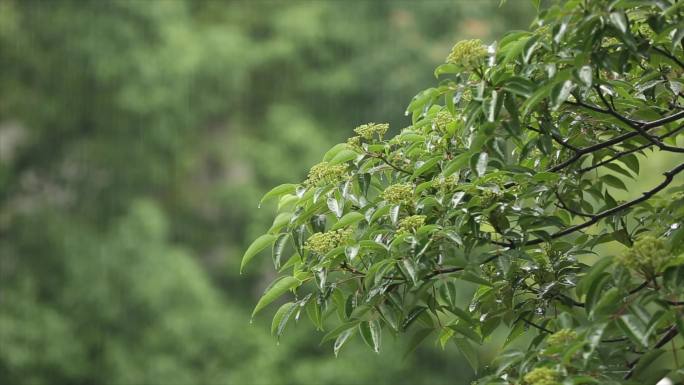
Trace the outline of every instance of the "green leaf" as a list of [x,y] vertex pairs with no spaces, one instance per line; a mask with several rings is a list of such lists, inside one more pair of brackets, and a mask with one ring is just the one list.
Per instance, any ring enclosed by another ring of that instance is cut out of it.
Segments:
[[447,342],[452,338],[455,332],[452,329],[448,328],[442,328],[439,337],[439,342],[442,349],[444,350]]
[[412,178],[415,178],[421,175],[435,166],[441,158],[441,156],[436,156],[438,157],[433,157],[429,159],[413,172]]
[[354,160],[358,155],[357,153],[351,150],[345,149],[343,149],[334,156],[329,162],[331,164],[337,164],[346,162],[352,160]]
[[480,177],[484,175],[486,171],[489,157],[487,152],[481,152],[479,156],[477,161],[476,168],[477,173]]
[[349,212],[340,218],[337,223],[332,226],[331,230],[334,230],[352,225],[364,219],[364,215],[360,213],[356,212]]
[[504,347],[505,347],[512,342],[517,338],[523,334],[524,334],[525,330],[525,324],[522,322],[518,322],[514,324],[515,325],[511,329],[507,337],[503,346]]
[[459,69],[460,68],[456,65],[451,63],[440,64],[436,69],[435,68],[434,75],[436,78],[443,74],[449,74],[458,73]]
[[260,205],[267,201],[281,196],[287,194],[291,194],[295,192],[297,185],[290,183],[282,184],[273,188],[268,192],[261,198]]
[[481,336],[476,333],[474,328],[468,327],[459,324],[455,324],[448,327],[463,336],[468,338],[479,345],[482,341]]
[[334,353],[335,357],[337,357],[341,348],[349,339],[351,337],[355,334],[356,328],[350,328],[340,333],[336,340],[334,344]]
[[648,348],[648,336],[646,333],[646,326],[635,316],[631,314],[623,314],[617,321],[618,325],[629,338],[644,348]]
[[628,28],[628,23],[625,14],[622,12],[612,12],[609,17],[610,20],[613,25],[619,30],[623,33],[626,33]]
[[368,346],[372,348],[374,352],[379,353],[381,346],[381,331],[379,321],[375,320],[359,323],[359,330],[363,340]]
[[598,301],[591,311],[590,316],[591,319],[596,319],[607,316],[611,315],[622,305],[620,299],[620,293],[618,288],[614,287],[605,292]]
[[338,218],[342,217],[344,206],[332,195],[328,197],[326,202],[328,207]]
[[593,307],[598,301],[605,286],[609,283],[612,278],[610,274],[603,272],[599,272],[597,276],[593,277],[591,281],[587,290],[586,295],[585,307],[587,314],[591,314],[590,313]]
[[284,212],[277,215],[271,227],[269,228],[268,233],[276,234],[277,233],[285,226],[288,224],[293,215],[293,213],[288,212]]
[[298,279],[294,277],[290,276],[286,276],[276,281],[273,285],[259,300],[252,313],[253,318],[258,312],[271,303],[290,290],[300,286],[302,282]]
[[[321,341],[321,344],[336,338],[343,332],[350,329],[356,328],[361,321],[355,320],[353,321],[344,323],[336,327],[324,335]],[[340,290],[334,292],[337,293],[337,300],[334,293],[333,298],[336,302],[336,306],[339,310],[341,304],[343,307],[344,300],[339,299],[341,294]]]
[[522,106],[523,116],[527,116],[533,108],[543,100],[551,95],[551,93],[556,85],[566,81],[571,77],[571,73],[569,69],[566,69],[559,72],[545,84],[540,87],[524,102]]
[[447,310],[465,322],[471,325],[472,326],[476,326],[476,323],[469,313],[462,309],[457,307],[449,307]]
[[592,85],[593,78],[592,67],[587,65],[586,65],[582,67],[581,67],[579,71],[578,72],[578,76],[581,82],[589,89]]
[[552,95],[553,104],[552,108],[555,112],[567,99],[572,91],[575,87],[574,83],[570,80],[566,80],[554,88]]
[[602,177],[601,175],[601,180],[608,185],[614,188],[620,189],[626,191],[627,191],[627,188],[623,181],[618,178],[612,175],[603,175]]
[[280,307],[276,312],[273,318],[271,328],[271,333],[273,336],[280,337],[290,317],[294,312],[298,306],[295,302],[287,302]]
[[240,270],[241,274],[244,268],[253,258],[257,254],[264,249],[270,246],[276,241],[276,236],[272,234],[265,234],[255,239],[252,243],[248,248],[243,256],[241,263]]
[[459,350],[464,356],[471,367],[476,373],[479,368],[479,360],[477,352],[472,346],[466,339],[459,338],[455,338],[454,341],[457,346]]
[[406,272],[415,286],[417,283],[417,275],[415,262],[409,258],[404,258],[402,261],[403,266]]
[[289,233],[280,234],[273,244],[272,255],[273,260],[275,269],[279,269],[281,265],[282,255],[290,235]]
[[405,351],[404,352],[403,357],[406,358],[410,354],[417,349],[417,348],[433,331],[433,329],[420,329],[413,334],[410,338]]
[[533,178],[535,181],[546,182],[556,182],[560,178],[558,174],[551,172],[539,172],[534,175]]
[[458,276],[458,278],[464,280],[482,285],[491,287],[492,285],[493,284],[482,277],[476,274],[467,271],[463,271]]
[[654,349],[641,356],[634,367],[632,372],[634,378],[639,378],[649,370],[651,366],[661,355],[665,353],[665,349]]
[[332,159],[339,153],[343,150],[348,150],[349,146],[345,143],[338,143],[328,150],[323,157],[323,161],[328,162]]
[[617,160],[621,162],[624,164],[632,171],[636,174],[638,175],[640,170],[640,166],[639,161],[637,156],[633,154],[629,154],[627,155],[622,157]]
[[447,177],[461,170],[465,166],[467,165],[472,154],[471,152],[465,152],[455,157],[448,163],[444,169],[442,174]]
[[581,278],[576,287],[577,296],[581,298],[587,291],[594,281],[598,278],[600,274],[612,264],[614,260],[609,257],[603,257],[593,264],[587,273]]

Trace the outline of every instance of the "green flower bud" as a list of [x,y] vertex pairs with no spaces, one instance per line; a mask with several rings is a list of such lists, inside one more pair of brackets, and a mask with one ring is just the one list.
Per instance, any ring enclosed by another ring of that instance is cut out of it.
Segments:
[[556,370],[549,368],[543,367],[539,367],[534,369],[523,377],[526,384],[531,385],[559,385],[559,374]]
[[638,28],[638,32],[644,37],[649,40],[652,40],[655,36],[655,34],[648,24],[644,23],[641,23]]
[[358,136],[349,137],[346,143],[348,147],[353,150],[357,150],[357,151],[361,150],[361,138]]
[[312,167],[308,175],[307,182],[309,185],[316,186],[324,184],[338,182],[344,180],[346,176],[347,168],[346,164],[340,164],[332,165],[327,162],[322,162]]
[[348,228],[344,228],[321,233],[312,234],[305,243],[304,248],[309,250],[319,255],[323,255],[334,249],[347,241],[351,236],[352,230]]
[[401,219],[398,223],[399,232],[401,233],[406,232],[410,232],[414,231],[424,225],[427,217],[424,215],[412,215]]
[[562,329],[557,332],[547,337],[546,341],[548,345],[553,346],[561,346],[567,344],[576,340],[577,338],[577,334],[574,330],[568,329]]
[[396,204],[407,203],[412,199],[414,190],[414,186],[409,183],[403,183],[401,184],[395,184],[388,187],[382,192],[381,197],[388,202],[392,204]]
[[665,242],[662,240],[650,235],[646,235],[635,241],[631,248],[617,257],[618,261],[630,269],[640,271],[649,275],[659,273],[670,258],[670,253]]
[[447,177],[441,177],[432,181],[432,186],[439,189],[446,191],[450,191],[457,187],[459,179],[457,174],[453,174]]
[[455,44],[446,60],[447,63],[457,64],[467,68],[475,67],[484,60],[487,55],[487,49],[480,39],[473,39],[471,40],[467,40],[461,41]]
[[374,135],[378,135],[378,138],[382,138],[387,131],[389,127],[389,123],[367,123],[369,124],[364,124],[354,129],[354,132],[358,134],[361,137],[367,140],[372,140]]
[[446,110],[440,110],[434,117],[432,121],[432,127],[437,130],[441,132],[445,132],[448,124],[454,121],[454,119],[450,113]]
[[501,194],[491,190],[484,190],[480,198],[481,200],[481,207],[486,208],[491,206],[498,202],[500,200],[501,200],[503,194]]

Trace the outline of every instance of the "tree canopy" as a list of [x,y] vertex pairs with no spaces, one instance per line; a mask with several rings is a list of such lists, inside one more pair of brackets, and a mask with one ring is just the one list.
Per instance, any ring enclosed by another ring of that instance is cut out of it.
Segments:
[[[255,240],[244,254],[241,270],[263,249],[271,248],[275,268],[282,274],[267,287],[252,316],[291,291],[295,298],[281,304],[273,316],[272,333],[278,338],[302,311],[332,345],[335,356],[357,334],[373,351],[380,351],[384,334],[406,334],[412,347],[431,336],[444,346],[453,341],[478,374],[480,384],[570,384],[655,383],[666,375],[676,380],[684,379],[684,204],[682,128],[684,7],[677,0],[632,1],[570,0],[540,5],[539,14],[529,30],[513,31],[488,45],[478,40],[460,41],[434,73],[440,83],[417,94],[405,110],[411,124],[389,136],[389,124],[370,123],[359,126],[351,138],[330,148],[302,183],[283,184],[268,192],[261,201],[277,200],[277,214],[269,231]],[[478,362],[477,347],[503,329],[508,334],[493,362]],[[659,177],[644,191],[629,191],[624,180],[648,178]],[[661,171],[653,160],[663,156],[671,167]]]
[[471,2],[359,2],[353,7],[334,1],[225,1],[187,0],[162,1],[0,0],[0,384],[8,384],[284,384],[310,383],[312,377],[328,384],[443,383],[460,372],[465,383],[472,376],[465,362],[450,362],[455,346],[440,356],[428,345],[403,362],[399,342],[385,341],[386,355],[375,355],[363,346],[348,346],[344,358],[325,355],[317,337],[303,328],[292,330],[278,347],[272,342],[263,318],[246,327],[254,300],[260,295],[255,283],[274,276],[267,263],[251,267],[246,277],[237,278],[241,252],[271,219],[266,211],[255,211],[254,196],[270,186],[307,175],[305,169],[320,156],[319,151],[341,139],[345,122],[357,124],[375,115],[399,124],[405,102],[431,81],[432,73],[420,69],[434,66],[456,36],[490,36],[530,21],[532,6],[497,8],[499,0]]

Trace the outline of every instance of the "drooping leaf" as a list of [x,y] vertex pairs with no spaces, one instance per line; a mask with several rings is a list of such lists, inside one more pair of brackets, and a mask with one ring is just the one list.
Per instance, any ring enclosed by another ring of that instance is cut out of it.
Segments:
[[242,259],[240,269],[241,274],[245,267],[253,258],[256,255],[262,250],[272,245],[276,240],[276,236],[272,234],[265,234],[255,239],[245,252]]
[[268,305],[274,301],[279,298],[288,291],[293,289],[301,285],[301,281],[295,277],[287,276],[276,281],[270,288],[259,300],[252,313],[252,318],[261,310]]

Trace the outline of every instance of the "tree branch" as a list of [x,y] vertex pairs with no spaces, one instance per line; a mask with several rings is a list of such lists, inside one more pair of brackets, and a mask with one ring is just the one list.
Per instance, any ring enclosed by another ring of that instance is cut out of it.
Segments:
[[397,171],[410,175],[411,175],[414,174],[407,170],[395,165],[385,158],[382,154],[379,154],[367,153],[371,156],[379,159],[392,168]]
[[[676,175],[684,170],[684,162],[669,171],[663,173],[665,180],[652,189],[645,192],[640,197],[603,211],[594,215],[588,220],[584,222],[559,231],[550,235],[550,239],[555,239],[572,233],[590,226],[596,223],[600,220],[604,218],[629,208],[637,204],[647,200],[654,195],[665,188],[670,185]],[[537,238],[519,245],[517,247],[533,245],[545,242],[546,240],[541,238]]]
[[447,274],[464,270],[464,268],[460,267],[449,267],[451,268],[436,269],[429,273],[425,276],[425,280],[442,274]]
[[638,122],[624,116],[619,113],[610,105],[601,91],[599,86],[596,86],[595,89],[599,97],[607,108],[608,113],[637,131],[637,133],[664,151],[684,153],[684,148],[681,148],[667,145],[654,136],[648,133],[646,129]]
[[569,212],[575,215],[585,217],[592,217],[593,214],[584,213],[573,209],[571,208],[565,203],[560,195],[557,190],[554,192],[558,202],[556,205],[558,207],[564,209]]
[[[595,152],[602,149],[624,141],[639,135],[635,130],[615,137],[611,139],[584,148],[580,148],[571,158],[549,169],[548,171],[553,172],[559,171],[580,159],[583,155]],[[639,122],[644,130],[649,130],[678,120],[684,118],[684,111],[679,112],[671,115],[651,122]],[[608,113],[603,110],[600,110],[601,112]]]
[[526,319],[521,316],[520,315],[519,319],[528,325],[533,327],[545,333],[549,334],[553,334],[554,332],[548,329],[536,324],[533,322]]
[[[561,145],[562,146],[575,152],[579,151],[579,148],[569,144],[565,139],[561,137],[557,134],[549,131],[548,135],[550,135],[554,141]],[[527,126],[528,129],[535,132],[539,133],[543,135],[547,135],[548,134],[544,132],[539,129],[529,126]]]
[[[618,152],[609,158],[605,160],[599,162],[591,166],[586,167],[578,170],[577,173],[582,173],[587,172],[600,167],[624,156],[628,155],[632,153],[637,152],[652,146],[652,143],[648,143],[632,149]],[[679,127],[658,137],[661,140],[666,138],[675,134],[683,128],[684,128],[684,125],[680,125]]]
[[682,68],[684,69],[684,63],[677,58],[672,54],[663,49],[660,48],[653,45],[650,47],[657,52],[673,61]]
[[[668,330],[665,335],[658,340],[654,347],[656,349],[660,348],[666,344],[676,336],[678,332],[676,325],[672,325]],[[622,379],[629,379],[633,374],[639,359],[637,359],[630,364],[630,369],[625,375]]]

